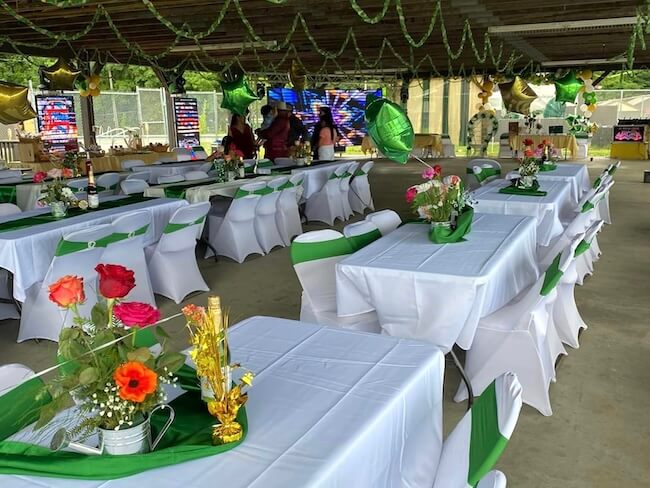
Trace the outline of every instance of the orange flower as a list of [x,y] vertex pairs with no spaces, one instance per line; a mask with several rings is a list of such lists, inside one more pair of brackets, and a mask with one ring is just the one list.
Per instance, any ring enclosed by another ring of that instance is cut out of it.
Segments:
[[124,364],[117,368],[114,373],[113,378],[119,389],[119,395],[121,399],[139,403],[143,402],[148,394],[155,392],[157,388],[157,376],[155,372],[148,368],[142,362],[132,361]]
[[66,275],[51,285],[49,287],[49,299],[60,307],[65,308],[81,303],[85,302],[85,295],[84,291],[83,278],[71,275]]
[[189,304],[182,308],[182,312],[188,320],[195,322],[200,322],[205,310],[203,307],[199,307],[193,304]]

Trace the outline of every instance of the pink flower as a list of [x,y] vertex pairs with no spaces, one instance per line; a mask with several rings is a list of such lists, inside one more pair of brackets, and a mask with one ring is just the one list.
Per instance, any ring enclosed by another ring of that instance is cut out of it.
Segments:
[[460,184],[460,177],[459,177],[456,175],[451,175],[450,178],[450,184],[454,186]]
[[541,157],[542,155],[542,149],[537,149],[534,151],[534,155],[537,157]]
[[407,203],[412,203],[414,200],[417,194],[417,190],[415,187],[411,187],[407,190],[405,198]]
[[422,175],[421,175],[423,179],[431,180],[432,179],[436,176],[436,172],[435,172],[434,168],[428,168],[423,171]]
[[40,171],[33,175],[33,182],[36,183],[40,183],[44,181],[47,177],[48,176],[46,172]]
[[51,178],[59,178],[62,176],[62,172],[61,169],[55,168],[48,170],[47,175]]
[[134,302],[126,302],[115,305],[113,309],[113,313],[125,326],[132,327],[145,327],[160,321],[160,314],[159,310],[146,303]]

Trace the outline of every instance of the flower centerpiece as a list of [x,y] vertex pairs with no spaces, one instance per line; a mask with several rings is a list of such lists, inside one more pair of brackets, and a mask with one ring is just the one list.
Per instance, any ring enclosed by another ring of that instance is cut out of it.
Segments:
[[224,161],[223,165],[228,176],[228,180],[234,180],[236,176],[244,177],[243,153],[237,149],[231,148],[228,154],[224,155],[223,160]]
[[33,179],[34,183],[42,183],[47,179],[51,179],[41,191],[41,194],[37,202],[39,206],[49,206],[54,217],[59,218],[65,217],[69,207],[78,207],[82,209],[87,209],[87,202],[83,200],[78,200],[72,189],[67,186],[64,180],[68,178],[72,178],[74,174],[72,170],[68,168],[53,168],[46,173],[42,172],[38,172],[34,174]]
[[406,200],[411,206],[415,214],[421,219],[431,224],[432,231],[429,236],[433,242],[458,242],[469,231],[473,214],[473,210],[469,203],[469,195],[464,189],[461,178],[455,175],[442,176],[442,169],[439,165],[425,169],[421,176],[426,182],[409,187],[406,193]]
[[292,156],[297,166],[310,165],[312,156],[311,146],[309,141],[301,142],[298,139],[292,149]]
[[162,384],[176,384],[175,372],[184,364],[185,356],[169,348],[163,331],[158,328],[162,349],[157,355],[147,347],[155,342],[150,329],[144,329],[160,320],[160,313],[156,308],[144,303],[123,301],[135,285],[134,272],[120,265],[100,264],[95,268],[99,277],[98,284],[99,296],[88,317],[82,316],[79,309],[86,299],[83,278],[71,275],[65,276],[49,286],[49,299],[74,315],[73,326],[62,328],[59,339],[59,356],[62,374],[47,385],[52,400],[41,408],[37,427],[47,426],[57,413],[67,407],[71,397],[78,406],[74,425],[56,433],[55,439],[65,438],[67,442],[85,438],[98,431],[100,439],[99,454],[129,454],[147,452],[152,449],[149,421],[152,412],[167,400]]

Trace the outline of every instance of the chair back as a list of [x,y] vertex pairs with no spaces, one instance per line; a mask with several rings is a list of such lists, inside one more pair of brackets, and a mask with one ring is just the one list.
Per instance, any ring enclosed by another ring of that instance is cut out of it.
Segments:
[[476,488],[507,488],[507,478],[502,472],[497,470],[493,470],[488,473],[478,484]]
[[360,249],[373,242],[381,237],[381,233],[376,225],[371,221],[365,220],[363,221],[357,222],[346,225],[343,230],[343,234],[350,242],[355,251]]
[[127,195],[142,193],[149,187],[148,183],[146,181],[139,179],[125,179],[120,182],[120,187],[123,193]]
[[386,209],[371,213],[366,216],[366,219],[376,225],[382,236],[386,235],[398,228],[402,222],[398,214],[394,210]]
[[11,363],[0,366],[0,395],[1,395],[12,389],[30,378],[34,375],[34,371],[24,365],[16,363]]
[[[361,166],[360,170],[357,171],[357,173],[361,172],[364,174],[368,174],[375,164],[374,161],[368,161]],[[360,173],[356,175],[360,176]]]
[[238,189],[235,195],[235,199],[255,194],[256,195],[263,195],[272,191],[271,189],[267,187],[267,183],[264,181],[260,182],[250,183],[243,185]]
[[295,174],[294,174],[289,177],[289,182],[293,184],[293,186],[297,186],[301,185],[304,179],[305,174],[304,172],[300,172]]
[[128,240],[133,240],[137,239],[142,241],[144,236],[149,230],[152,219],[152,215],[149,211],[143,210],[141,211],[135,211],[118,217],[113,220],[111,224],[113,228],[112,241],[117,242]]
[[126,180],[140,180],[148,182],[150,178],[150,171],[146,170],[148,171],[142,171],[134,172],[130,174],[126,177]]
[[340,178],[347,174],[349,164],[340,164],[342,165],[339,165],[334,169],[333,174],[338,178]]
[[162,184],[177,183],[185,181],[185,177],[182,175],[178,174],[174,174],[172,175],[162,175],[157,178],[157,182],[158,184]]
[[209,176],[207,172],[199,170],[193,170],[195,171],[190,171],[186,173],[185,173],[184,177],[186,181],[190,181],[206,179],[210,177]]
[[207,213],[210,209],[210,202],[201,202],[181,207],[174,212],[164,230],[157,247],[157,251],[164,252],[173,252],[182,251],[196,246],[196,241],[201,235]]
[[105,173],[100,175],[96,178],[97,190],[102,191],[116,190],[121,179],[119,173]]
[[304,233],[295,238],[291,244],[290,253],[294,269],[303,289],[315,311],[336,311],[336,289],[335,270],[336,264],[347,255],[351,254],[355,251],[348,239],[335,230],[327,229]]
[[23,211],[17,205],[10,203],[1,203],[0,206],[0,216],[12,215],[15,214],[20,213]]
[[505,373],[494,380],[474,402],[471,408],[452,431],[444,442],[434,484],[434,488],[442,488],[476,486],[498,461],[514,431],[522,406],[522,388],[515,374]]
[[85,191],[87,189],[88,183],[88,178],[77,178],[79,179],[69,180],[65,185],[77,192]]
[[287,176],[282,176],[273,179],[267,182],[267,186],[270,188],[274,191],[278,191],[280,190],[289,182],[290,178]]
[[469,176],[470,181],[474,178],[481,186],[488,182],[498,178],[501,176],[501,166],[497,161],[489,159],[479,158],[471,160],[467,163],[467,169],[466,171]]
[[128,159],[130,160],[123,160],[121,163],[121,168],[126,171],[127,170],[133,170],[131,169],[137,167],[141,166],[145,166],[145,162],[142,160],[132,159],[134,160]]

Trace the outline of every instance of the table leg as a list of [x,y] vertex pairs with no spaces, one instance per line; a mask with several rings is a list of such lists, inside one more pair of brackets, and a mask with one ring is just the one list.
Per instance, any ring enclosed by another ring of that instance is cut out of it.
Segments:
[[467,410],[469,411],[473,403],[473,392],[472,388],[471,383],[466,375],[463,367],[455,353],[452,348],[450,353],[455,365],[459,371],[463,382],[465,383],[468,393],[468,399]]

